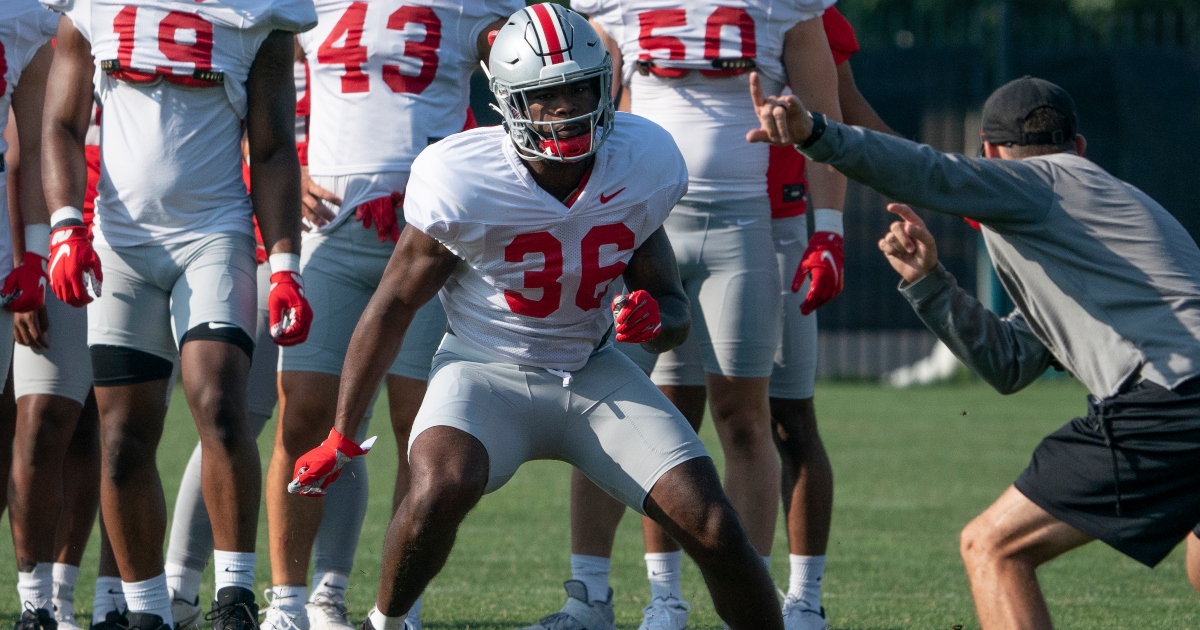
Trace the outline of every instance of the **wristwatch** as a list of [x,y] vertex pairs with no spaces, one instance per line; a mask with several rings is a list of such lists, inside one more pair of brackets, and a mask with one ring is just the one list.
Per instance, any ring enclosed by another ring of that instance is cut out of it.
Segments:
[[827,120],[825,116],[818,112],[810,112],[810,117],[812,120],[812,128],[809,137],[802,143],[798,145],[799,150],[808,149],[820,140],[827,128]]

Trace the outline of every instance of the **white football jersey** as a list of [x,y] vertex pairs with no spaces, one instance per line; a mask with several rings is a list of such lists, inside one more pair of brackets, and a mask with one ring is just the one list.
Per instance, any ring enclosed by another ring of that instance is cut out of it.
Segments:
[[100,140],[103,164],[98,188],[95,239],[112,246],[187,242],[215,232],[234,231],[254,235],[250,200],[240,171],[242,122],[247,110],[246,79],[261,44],[273,30],[299,32],[311,27],[317,19],[310,0],[96,0],[42,0],[46,4],[61,9],[88,40],[96,63],[95,94],[104,116]]
[[[309,168],[312,175],[340,175],[408,171],[415,157],[428,145],[463,129],[469,101],[469,75],[480,67],[476,41],[485,26],[526,6],[522,0],[317,0],[318,27],[298,38],[310,66],[311,118],[309,128]],[[355,205],[346,200],[341,212],[352,211]]]
[[486,127],[458,134],[427,149],[414,161],[404,207],[407,222],[444,245],[463,260],[440,293],[450,327],[460,339],[481,352],[506,362],[567,371],[580,369],[603,340],[612,322],[613,282],[620,277],[634,251],[659,227],[688,186],[684,160],[667,133],[654,123],[630,114],[617,113],[613,131],[597,152],[591,173],[574,203],[569,208],[537,185],[501,127]]
[[[717,203],[765,197],[769,149],[765,144],[746,143],[745,133],[759,126],[749,95],[749,73],[727,76],[733,71],[753,66],[759,72],[766,93],[778,94],[787,80],[782,62],[785,33],[800,22],[819,17],[834,0],[572,0],[572,8],[590,16],[618,42],[622,53],[624,82],[631,88],[633,112],[661,124],[674,137],[687,162],[691,185],[684,202]],[[636,71],[639,60],[658,67],[689,70],[683,78],[665,78]]]
[[[0,132],[8,126],[12,96],[24,71],[40,48],[54,37],[58,21],[58,15],[45,9],[35,0],[3,0],[0,4]],[[7,174],[0,171],[0,279],[6,277],[13,267],[13,256],[11,228],[9,224],[6,187]],[[0,157],[8,150],[8,145],[0,133]]]

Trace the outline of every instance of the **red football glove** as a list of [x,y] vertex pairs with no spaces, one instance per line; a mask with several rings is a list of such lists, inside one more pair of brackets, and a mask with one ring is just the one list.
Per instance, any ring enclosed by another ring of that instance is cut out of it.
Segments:
[[371,228],[373,223],[380,243],[390,240],[394,243],[399,241],[400,230],[396,211],[403,205],[404,193],[392,192],[390,197],[381,197],[359,205],[356,210],[355,218],[363,224],[364,228]]
[[46,272],[46,259],[35,253],[26,251],[21,263],[7,276],[0,291],[0,301],[10,311],[16,313],[35,311],[45,304],[45,287],[49,277]]
[[814,233],[808,244],[792,283],[792,292],[799,292],[806,277],[812,276],[808,292],[800,308],[802,314],[807,315],[829,302],[841,292],[844,284],[843,270],[844,266],[843,237],[835,233],[818,231]]
[[339,433],[336,428],[332,428],[326,440],[299,458],[295,464],[293,481],[288,484],[288,491],[306,496],[323,496],[326,490],[338,477],[342,468],[353,458],[366,454],[371,448],[376,438],[372,437],[360,446]]
[[276,344],[282,346],[291,346],[299,344],[306,340],[313,318],[311,306],[304,295],[302,279],[298,272],[286,270],[273,273],[270,278],[271,285],[268,301],[270,321],[270,335]]
[[50,285],[56,296],[64,302],[73,307],[82,307],[100,295],[103,278],[100,261],[88,237],[88,228],[83,225],[72,225],[55,229],[51,232],[51,254],[49,266]]
[[616,341],[630,343],[644,343],[657,337],[661,331],[661,321],[658,303],[646,290],[638,290],[629,294],[616,296],[613,302]]

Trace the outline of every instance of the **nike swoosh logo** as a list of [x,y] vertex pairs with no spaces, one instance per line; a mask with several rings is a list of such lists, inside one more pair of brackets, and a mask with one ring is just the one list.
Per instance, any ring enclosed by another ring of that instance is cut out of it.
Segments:
[[50,265],[50,273],[53,274],[56,266],[60,260],[70,254],[70,245],[66,245],[61,247],[57,250],[53,259]]
[[622,193],[626,188],[624,187],[609,195],[606,195],[603,193],[600,194],[600,200],[603,205],[607,203],[618,195]]
[[835,275],[835,287],[840,283],[840,279],[838,276],[838,271],[835,259],[834,258],[829,250],[822,250],[820,258],[827,263]]
[[[233,324],[217,322],[209,322],[208,327],[213,330],[235,328],[239,327],[237,325]],[[226,568],[225,571],[230,571],[230,569]],[[237,571],[240,572],[245,572],[243,571]]]
[[757,220],[753,219],[735,219],[735,224],[740,227],[744,227],[752,224]]
[[236,570],[226,567],[224,570],[225,572],[239,574],[248,574],[251,572],[247,570]]

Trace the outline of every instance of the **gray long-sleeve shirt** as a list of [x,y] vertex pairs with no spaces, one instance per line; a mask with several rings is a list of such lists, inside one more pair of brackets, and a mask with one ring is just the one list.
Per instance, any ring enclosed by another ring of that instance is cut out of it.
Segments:
[[[895,199],[944,213],[972,217],[983,225],[983,237],[1003,287],[1016,305],[1016,315],[1002,320],[980,308],[955,308],[953,291],[934,291],[949,301],[939,306],[936,299],[915,302],[924,321],[967,363],[997,388],[1014,392],[1044,370],[1049,358],[1031,350],[1028,342],[1035,340],[1097,397],[1111,397],[1130,381],[1145,379],[1170,389],[1200,372],[1200,249],[1176,219],[1147,195],[1079,155],[1063,153],[1014,161],[949,155],[917,143],[830,121],[824,136],[804,153],[812,159],[830,164],[849,177]],[[932,279],[946,284],[948,273],[920,280],[912,289]]]

